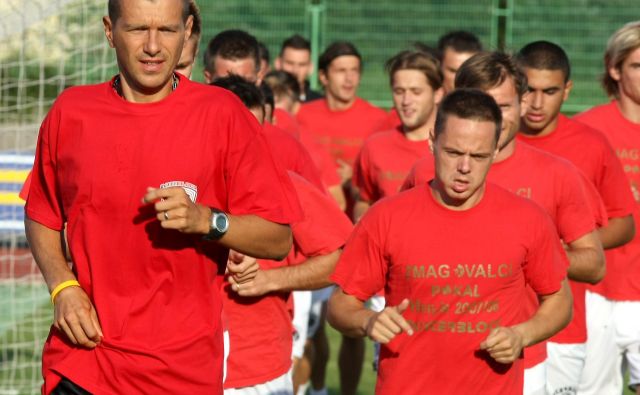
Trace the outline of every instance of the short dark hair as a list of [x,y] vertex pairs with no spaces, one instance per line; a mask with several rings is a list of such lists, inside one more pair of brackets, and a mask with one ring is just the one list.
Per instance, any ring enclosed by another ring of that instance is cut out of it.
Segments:
[[311,51],[311,46],[309,41],[303,37],[298,34],[296,34],[288,38],[283,41],[281,46],[280,55],[281,57],[286,48],[291,48],[299,50],[304,50]]
[[259,47],[257,39],[252,35],[245,31],[241,30],[226,30],[219,33],[211,39],[204,54],[204,69],[213,73],[213,64],[215,57],[220,57],[224,59],[234,60],[247,59],[254,59],[256,71],[259,71],[260,66]]
[[439,106],[436,117],[434,129],[434,141],[444,132],[449,116],[453,116],[463,119],[481,121],[487,121],[495,123],[495,144],[497,145],[500,136],[502,120],[502,114],[500,109],[493,97],[478,89],[468,88],[460,88],[452,91],[444,97]]
[[288,72],[281,70],[275,70],[269,72],[264,78],[264,83],[268,84],[273,92],[274,96],[277,98],[284,96],[289,96],[294,100],[298,101],[301,93],[299,84],[295,76]]
[[[121,6],[120,2],[123,0],[108,0],[108,15],[111,22],[114,26],[121,13]],[[183,22],[187,23],[186,22],[190,14],[190,6],[191,0],[182,0],[182,7],[183,5],[182,16]]]
[[436,48],[423,42],[419,41],[415,41],[412,45],[415,50],[426,53],[437,59],[441,62],[441,55],[440,51]]
[[442,55],[446,49],[450,48],[456,52],[463,53],[476,53],[483,50],[482,44],[476,35],[470,32],[462,30],[452,31],[440,37],[438,44],[438,49]]
[[243,103],[248,109],[257,108],[261,108],[264,110],[265,103],[263,95],[259,88],[253,83],[237,75],[231,75],[223,77],[217,78],[209,84],[211,85],[226,89],[235,94]]
[[527,92],[528,88],[526,75],[517,65],[513,57],[502,52],[494,51],[496,52],[482,52],[474,55],[462,64],[456,74],[454,86],[456,88],[474,88],[486,91],[500,85],[509,77],[513,79],[518,95],[520,98]]
[[201,34],[202,30],[202,20],[199,8],[194,0],[189,0],[189,15],[193,16],[193,22],[192,26],[191,35],[199,38]]
[[440,68],[440,64],[439,60],[426,52],[418,51],[410,51],[406,50],[399,53],[387,61],[385,66],[390,78],[390,83],[393,84],[393,78],[396,72],[400,70],[416,70],[425,75],[429,84],[434,91],[440,88],[443,82],[443,76]]
[[360,68],[362,68],[362,59],[360,54],[356,48],[355,45],[350,42],[344,41],[336,41],[329,45],[321,55],[318,61],[318,69],[326,73],[331,63],[337,58],[341,56],[354,56],[358,58],[360,62]]
[[563,73],[565,83],[570,79],[570,62],[565,52],[560,46],[548,41],[537,41],[528,44],[521,49],[516,56],[516,61],[519,66],[525,68],[529,68],[539,70],[549,70],[554,71],[559,70]]
[[258,42],[259,58],[260,60],[264,60],[268,65],[270,62],[270,53],[266,44],[262,42]]

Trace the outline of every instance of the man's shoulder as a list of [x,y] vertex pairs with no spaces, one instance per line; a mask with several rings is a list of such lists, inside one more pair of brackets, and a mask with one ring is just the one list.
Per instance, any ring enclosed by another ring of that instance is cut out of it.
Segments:
[[580,144],[584,147],[593,148],[593,144],[599,144],[606,143],[607,140],[603,133],[595,128],[589,125],[589,123],[586,119],[582,119],[577,116],[575,119],[564,116],[560,125],[561,129],[559,131],[580,140]]
[[388,115],[386,111],[381,108],[374,105],[368,101],[362,98],[358,97],[353,107],[354,109],[356,108],[360,111],[365,112],[373,116],[382,118],[386,119]]
[[610,101],[612,102],[597,105],[579,114],[575,115],[573,119],[577,120],[581,122],[586,122],[587,124],[591,121],[595,120],[599,120],[610,115],[612,113],[617,110],[617,108],[614,101]]
[[97,99],[109,93],[108,88],[109,82],[102,82],[102,83],[87,85],[80,85],[69,87],[63,90],[56,100],[56,105],[65,105],[68,103],[86,103],[91,101],[91,99]]
[[389,148],[389,144],[392,144],[397,141],[399,137],[403,138],[400,132],[396,129],[391,129],[372,134],[366,138],[363,144],[363,149],[373,150],[382,149],[386,150]]
[[318,99],[320,100],[315,100],[308,102],[303,103],[300,108],[296,116],[298,119],[307,117],[311,117],[319,114],[323,114],[327,112],[327,107],[325,99]]

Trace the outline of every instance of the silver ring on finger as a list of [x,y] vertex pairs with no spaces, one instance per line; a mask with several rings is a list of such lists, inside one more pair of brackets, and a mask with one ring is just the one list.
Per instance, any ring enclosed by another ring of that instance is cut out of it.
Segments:
[[164,214],[164,218],[165,220],[169,220],[169,218],[168,211],[165,211]]

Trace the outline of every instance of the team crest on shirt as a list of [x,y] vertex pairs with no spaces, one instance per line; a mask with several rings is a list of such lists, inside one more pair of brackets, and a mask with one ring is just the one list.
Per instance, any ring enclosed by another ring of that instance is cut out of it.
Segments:
[[181,187],[187,194],[192,202],[195,203],[197,196],[197,186],[191,183],[183,181],[170,181],[160,185],[160,188]]

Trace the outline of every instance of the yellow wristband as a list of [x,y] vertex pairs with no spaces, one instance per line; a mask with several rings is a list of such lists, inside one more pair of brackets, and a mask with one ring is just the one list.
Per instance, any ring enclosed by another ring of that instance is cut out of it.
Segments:
[[56,286],[52,292],[51,293],[51,303],[55,305],[55,299],[58,294],[64,289],[72,286],[76,286],[80,287],[80,283],[76,280],[68,280],[70,281],[65,281]]

